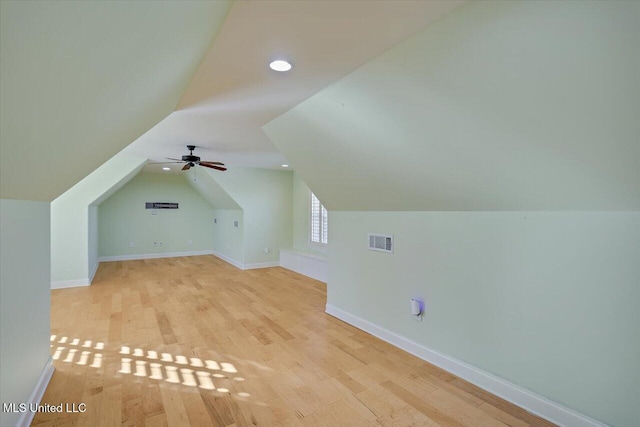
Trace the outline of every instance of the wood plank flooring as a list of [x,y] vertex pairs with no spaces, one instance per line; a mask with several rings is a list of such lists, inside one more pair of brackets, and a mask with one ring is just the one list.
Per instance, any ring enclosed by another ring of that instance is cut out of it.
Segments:
[[42,401],[51,405],[86,403],[86,412],[36,414],[33,426],[248,426],[549,426],[553,425],[462,380],[324,313],[326,285],[281,268],[242,271],[212,256],[102,263],[91,287],[52,290],[52,325],[51,348],[56,370]]

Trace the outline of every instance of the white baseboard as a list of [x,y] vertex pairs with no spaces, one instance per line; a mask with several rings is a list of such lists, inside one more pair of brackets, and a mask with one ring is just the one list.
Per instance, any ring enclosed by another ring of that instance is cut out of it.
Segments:
[[91,285],[91,284],[99,266],[100,261],[97,261],[90,273],[89,278],[72,280],[51,282],[51,289],[60,289],[78,287],[82,287]]
[[230,258],[223,254],[215,251],[213,251],[212,254],[217,257],[234,266],[242,270],[244,270],[244,264],[231,258]]
[[242,270],[257,269],[263,268],[276,267],[280,265],[279,261],[256,263],[244,264],[225,255],[216,251],[213,251],[212,254],[217,257],[234,266]]
[[215,252],[211,250],[202,250],[200,251],[170,252],[161,253],[139,254],[122,255],[112,256],[104,256],[99,258],[99,262],[111,262],[116,261],[137,260],[146,259],[165,258],[169,258],[190,256],[211,255]]
[[[29,397],[27,404],[33,403],[39,405],[55,369],[53,363],[52,357],[49,357],[39,377],[35,388]],[[16,424],[17,427],[28,427],[31,423],[35,415],[35,412],[27,411],[21,413]]]
[[325,283],[327,282],[328,272],[328,267],[326,257],[323,257],[312,254],[289,250],[280,250],[280,266],[306,276]]
[[208,250],[204,250],[202,251],[176,252],[166,253],[141,254],[137,254],[117,256],[110,256],[100,257],[90,273],[89,278],[72,280],[51,282],[51,289],[60,289],[77,287],[90,286],[99,266],[100,262],[107,262],[131,260],[162,258],[168,258],[189,256],[212,255],[214,251]]
[[252,263],[244,265],[244,270],[257,269],[275,267],[281,266],[279,261],[272,261],[270,262]]
[[78,280],[61,281],[51,282],[51,289],[58,289],[78,287],[89,286],[90,284],[90,280],[88,279],[76,279]]
[[362,330],[449,372],[473,384],[528,411],[560,426],[583,427],[606,427],[606,425],[527,390],[466,363],[426,347],[361,318],[327,304],[326,313]]

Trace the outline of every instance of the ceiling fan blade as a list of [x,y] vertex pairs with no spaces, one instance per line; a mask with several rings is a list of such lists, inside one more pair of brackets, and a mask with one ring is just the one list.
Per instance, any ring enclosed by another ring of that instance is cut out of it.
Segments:
[[200,164],[205,163],[211,165],[213,165],[224,166],[224,163],[220,162],[203,161],[200,161]]
[[222,171],[226,171],[228,169],[225,167],[218,166],[211,164],[209,164],[201,162],[200,161],[199,165],[205,167],[214,169]]
[[175,161],[173,162],[152,162],[146,163],[150,165],[161,164],[168,164],[183,163],[180,161]]
[[183,162],[183,160],[181,159],[169,158],[165,158],[169,160],[173,160],[179,162]]
[[183,170],[189,170],[191,167],[191,163],[188,163],[184,165],[182,169]]

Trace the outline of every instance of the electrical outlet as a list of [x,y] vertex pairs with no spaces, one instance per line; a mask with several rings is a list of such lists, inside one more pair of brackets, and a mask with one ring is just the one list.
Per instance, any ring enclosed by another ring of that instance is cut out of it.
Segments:
[[234,227],[238,228],[239,224],[238,226],[238,221],[234,221]]
[[132,248],[136,247],[135,246],[135,243],[132,241],[129,242],[129,247]]
[[188,241],[188,245],[192,245],[193,244],[193,240],[189,239]]
[[267,247],[265,249],[264,247],[264,252],[265,254],[269,254],[271,251],[271,249]]

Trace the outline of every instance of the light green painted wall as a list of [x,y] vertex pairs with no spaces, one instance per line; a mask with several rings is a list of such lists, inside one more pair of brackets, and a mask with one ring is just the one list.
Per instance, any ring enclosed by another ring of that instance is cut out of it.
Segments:
[[[331,212],[328,295],[329,304],[442,353],[452,356],[608,424],[618,426],[635,426],[640,415],[637,398],[640,394],[640,266],[640,213],[546,212]],[[395,251],[392,255],[367,250],[367,233],[394,235]],[[410,297],[422,297],[427,305],[423,323],[415,322],[409,311]]]
[[53,287],[60,283],[76,281],[80,284],[86,283],[96,266],[98,238],[97,227],[97,210],[94,206],[118,190],[130,180],[137,175],[146,163],[146,159],[118,154],[104,164],[60,196],[51,203],[51,275]]
[[[213,216],[216,221],[213,227],[213,249],[216,253],[229,258],[239,264],[244,264],[244,223],[242,210],[214,209]],[[238,227],[234,227],[234,221],[238,221]]]
[[90,205],[88,208],[88,266],[89,278],[92,279],[98,267],[99,261],[99,250],[98,246],[99,242],[99,226],[98,205]]
[[[207,173],[202,169],[193,168],[187,173],[182,174],[185,180],[213,209],[213,218],[217,221],[213,227],[213,249],[216,254],[230,259],[238,265],[244,265],[244,228],[243,211],[233,198],[221,187],[211,174]],[[234,221],[238,221],[238,227],[234,227]]]
[[[244,264],[253,264],[279,261],[279,248],[292,248],[292,205],[293,183],[292,172],[253,168],[231,168],[223,173],[206,170],[229,196],[242,208],[244,223]],[[265,253],[267,247],[269,252]]]
[[214,209],[233,210],[242,210],[236,202],[216,181],[211,174],[205,173],[200,167],[200,173],[196,172],[196,168],[192,168],[189,172],[181,174],[184,178],[200,196],[204,198]]
[[[469,2],[266,125],[263,130],[330,210],[328,303],[428,347],[464,361],[608,424],[634,427],[640,417],[637,397],[640,393],[640,313],[638,309],[640,274],[640,147],[639,143],[640,2]],[[367,232],[395,234],[396,254],[388,255],[366,250]],[[422,296],[428,305],[424,323],[415,322],[409,312],[409,297]]]
[[[26,402],[35,388],[39,377],[50,356],[49,346],[50,326],[50,203],[1,199],[0,204],[0,326],[0,403]],[[1,412],[0,417],[0,425],[7,426],[16,425],[19,414]]]
[[320,249],[316,246],[310,244],[310,197],[311,191],[304,181],[300,178],[299,174],[293,172],[293,249],[297,251],[312,253],[319,255],[326,256],[326,249]]
[[640,210],[640,112],[640,48],[640,1],[478,1],[465,4],[266,125],[263,130],[329,210],[445,210]]
[[[181,176],[157,174],[141,173],[99,206],[99,253],[101,257],[162,253],[201,251],[212,249],[213,222],[213,210],[205,200],[201,198]],[[145,202],[179,202],[179,210],[157,210],[157,215],[152,215],[153,210],[145,209]],[[162,245],[154,245],[154,242],[162,242]],[[134,242],[134,247],[130,247],[130,242]],[[192,239],[192,244],[187,243]]]

